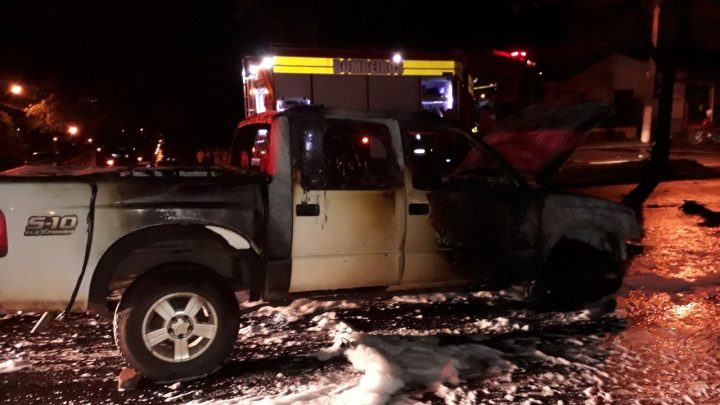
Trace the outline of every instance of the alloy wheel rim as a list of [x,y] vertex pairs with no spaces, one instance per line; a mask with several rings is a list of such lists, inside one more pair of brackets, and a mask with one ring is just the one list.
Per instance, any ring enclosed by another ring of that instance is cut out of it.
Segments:
[[142,324],[142,338],[147,349],[156,357],[166,362],[177,363],[185,362],[195,359],[209,348],[217,335],[218,320],[215,308],[204,298],[196,293],[188,292],[177,292],[162,297],[153,303],[145,315]]

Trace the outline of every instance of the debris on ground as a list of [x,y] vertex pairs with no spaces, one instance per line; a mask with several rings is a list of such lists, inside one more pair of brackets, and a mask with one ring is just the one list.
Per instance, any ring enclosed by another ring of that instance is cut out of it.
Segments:
[[118,377],[118,391],[132,390],[136,389],[141,379],[141,375],[135,370],[131,368],[125,367],[121,371]]

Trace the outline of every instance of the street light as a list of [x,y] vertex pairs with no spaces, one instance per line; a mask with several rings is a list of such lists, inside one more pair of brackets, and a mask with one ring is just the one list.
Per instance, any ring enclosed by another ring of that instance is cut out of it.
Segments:
[[79,129],[78,127],[73,125],[74,126],[69,126],[67,130],[68,134],[69,134],[72,136],[74,136],[78,134],[79,133]]
[[23,87],[21,85],[17,84],[12,84],[9,89],[9,92],[15,95],[21,95],[24,91]]

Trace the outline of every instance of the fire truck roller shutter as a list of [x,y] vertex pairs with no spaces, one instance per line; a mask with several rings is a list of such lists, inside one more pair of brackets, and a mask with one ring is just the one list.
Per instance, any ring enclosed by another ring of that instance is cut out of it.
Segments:
[[369,109],[376,111],[419,112],[421,107],[420,98],[420,77],[416,76],[369,76]]

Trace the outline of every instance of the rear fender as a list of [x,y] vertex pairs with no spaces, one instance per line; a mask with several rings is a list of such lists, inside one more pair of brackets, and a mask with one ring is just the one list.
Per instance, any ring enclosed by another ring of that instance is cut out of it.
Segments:
[[190,263],[209,269],[235,288],[250,288],[252,296],[258,297],[261,293],[265,280],[265,271],[263,261],[251,240],[243,235],[223,227],[198,225],[162,225],[143,229],[133,232],[116,241],[103,255],[95,269],[90,285],[88,306],[92,312],[107,313],[107,297],[110,289],[125,288],[140,275],[169,263]]

